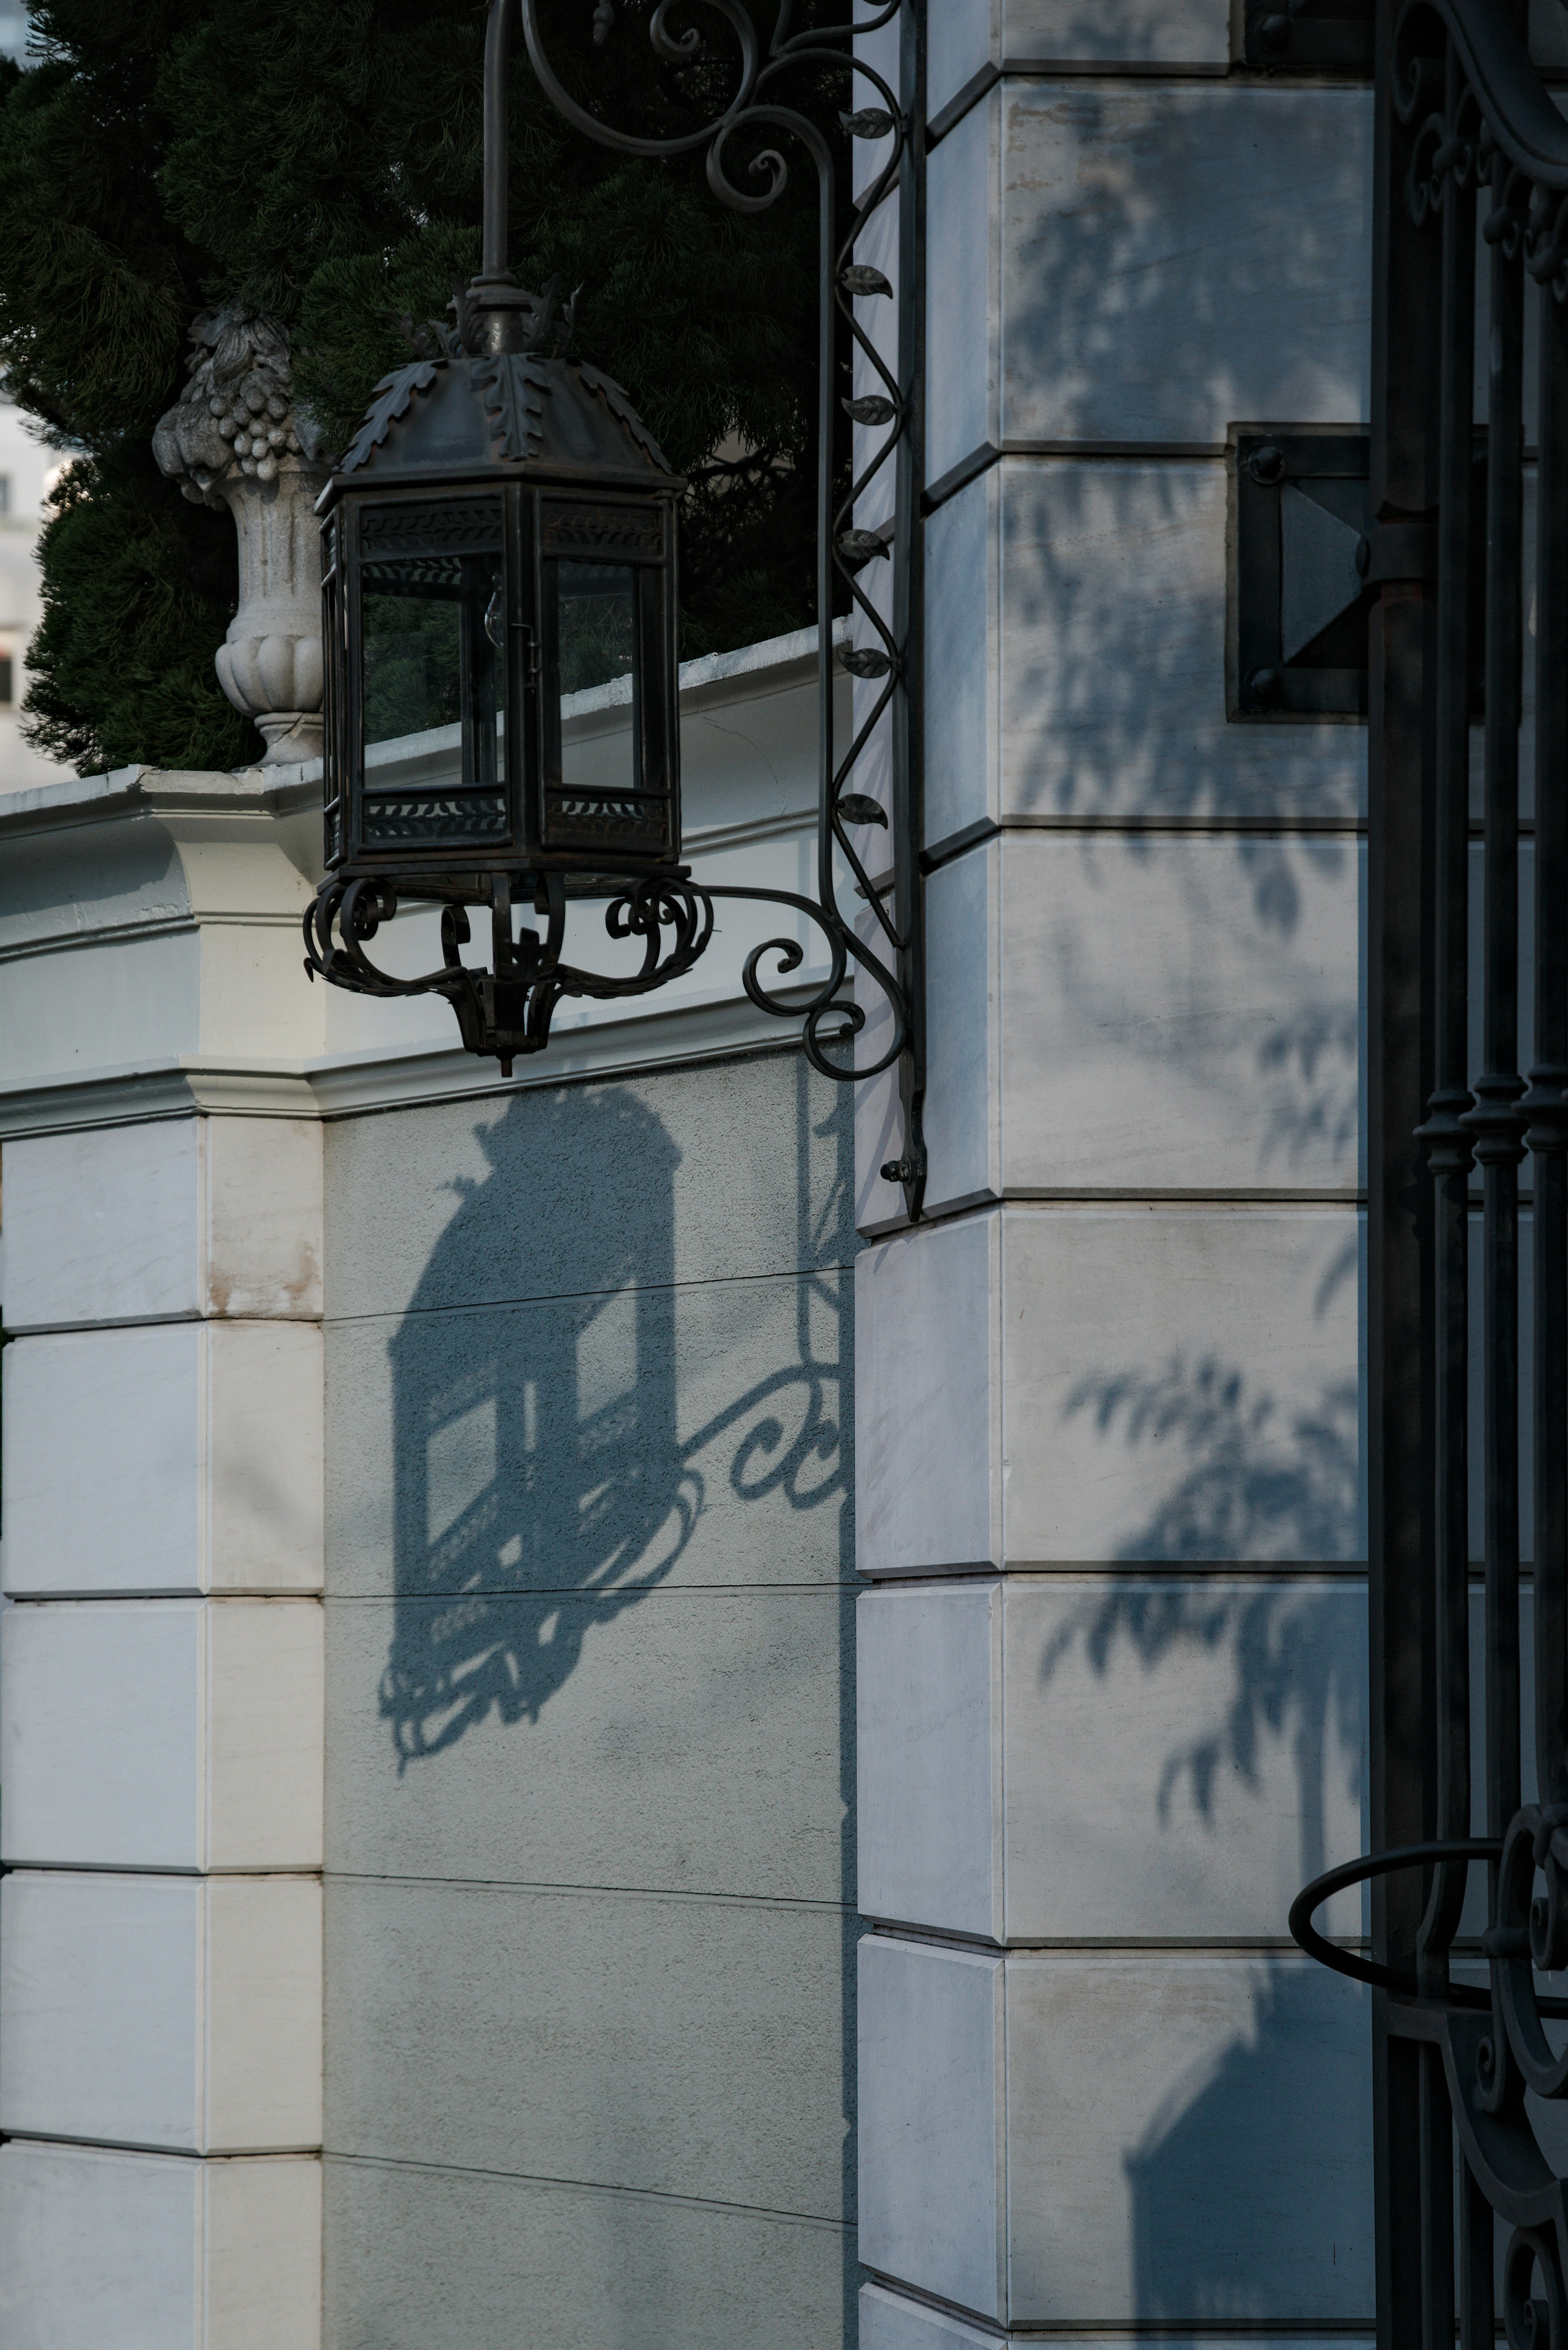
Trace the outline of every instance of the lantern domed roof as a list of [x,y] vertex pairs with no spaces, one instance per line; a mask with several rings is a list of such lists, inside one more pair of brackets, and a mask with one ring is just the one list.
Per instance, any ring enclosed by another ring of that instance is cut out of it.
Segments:
[[554,279],[536,296],[506,276],[453,290],[454,327],[434,322],[418,330],[404,323],[418,357],[378,383],[367,413],[337,469],[337,484],[355,476],[355,486],[451,474],[545,475],[556,479],[615,480],[626,487],[665,490],[683,486],[620,387],[598,369],[567,356],[576,296],[561,310]]

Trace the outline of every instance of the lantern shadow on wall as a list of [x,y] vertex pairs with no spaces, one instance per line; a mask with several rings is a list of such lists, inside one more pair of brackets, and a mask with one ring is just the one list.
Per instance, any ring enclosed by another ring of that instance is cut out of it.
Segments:
[[[657,1115],[628,1088],[576,1088],[520,1097],[481,1138],[493,1171],[463,1196],[390,1343],[395,1432],[395,1630],[379,1694],[400,1762],[449,1747],[493,1712],[504,1723],[534,1721],[578,1665],[586,1638],[660,1585],[682,1559],[703,1514],[780,1495],[789,1509],[806,1512],[842,1500],[846,1482],[839,1411],[846,1273],[838,1267],[849,1186],[841,1169],[830,1220],[797,1277],[794,1339],[774,1347],[742,1282],[677,1361],[684,1287],[676,1278],[674,1179],[682,1156]],[[514,1257],[518,1196],[587,1165],[620,1170],[562,1226],[557,1292],[474,1306],[451,1301],[473,1295],[474,1269]],[[742,1355],[724,1336],[730,1313],[742,1317],[747,1368],[773,1361],[740,1395],[701,1390],[701,1372]]]

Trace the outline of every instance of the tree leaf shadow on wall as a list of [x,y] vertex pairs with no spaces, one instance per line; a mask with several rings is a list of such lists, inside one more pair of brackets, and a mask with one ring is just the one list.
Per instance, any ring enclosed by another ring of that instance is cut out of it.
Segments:
[[[492,1713],[505,1723],[533,1721],[577,1666],[589,1628],[607,1623],[670,1576],[711,1502],[710,1452],[729,1445],[724,1481],[734,1502],[755,1503],[775,1493],[799,1512],[828,1504],[846,1492],[838,1400],[845,1291],[833,1258],[836,1227],[848,1210],[846,1179],[825,1203],[802,1196],[802,1274],[794,1284],[794,1342],[788,1354],[690,1429],[691,1381],[683,1382],[674,1230],[674,1179],[681,1157],[659,1117],[629,1088],[576,1088],[515,1097],[502,1118],[480,1134],[492,1172],[460,1187],[461,1199],[391,1342],[396,1437],[394,1566],[399,1611],[379,1699],[402,1768],[413,1758],[448,1747]],[[553,1260],[519,1274],[520,1295],[462,1309],[462,1270],[515,1257],[524,1224],[559,1232]],[[614,1167],[623,1178],[566,1201],[559,1195],[560,1170]],[[732,1349],[751,1368],[771,1341]]]
[[[1219,1855],[1248,1800],[1279,1811],[1269,1766],[1288,1755],[1298,1846],[1291,1878],[1299,1886],[1341,1857],[1347,1814],[1365,1811],[1366,1730],[1364,1659],[1347,1647],[1343,1586],[1319,1572],[1366,1555],[1359,1392],[1355,1380],[1326,1384],[1314,1400],[1286,1410],[1231,1361],[1211,1355],[1084,1379],[1067,1400],[1069,1414],[1090,1413],[1107,1443],[1168,1450],[1174,1472],[1156,1504],[1118,1548],[1122,1561],[1158,1563],[1148,1576],[1117,1581],[1068,1612],[1043,1649],[1037,1681],[1044,1692],[1075,1658],[1104,1682],[1127,1656],[1151,1679],[1170,1667],[1172,1693],[1199,1686],[1205,1694],[1152,1772],[1147,1790],[1149,1835],[1172,1833],[1183,1798]],[[1133,2303],[1138,2320],[1179,2327],[1278,2319],[1287,2295],[1304,2293],[1302,2319],[1342,2317],[1369,2271],[1369,2124],[1364,2000],[1303,1961],[1226,1960],[1199,2000],[1222,2003],[1215,2049],[1170,2084],[1121,2163],[1127,2184]],[[1269,1562],[1303,1562],[1307,1578],[1259,1575]],[[1347,2263],[1316,2299],[1314,2262]],[[1195,1658],[1225,1664],[1218,1703],[1212,1674],[1193,1672]],[[1352,1263],[1331,1265],[1322,1290],[1355,1274]],[[1209,1570],[1185,1578],[1171,1571],[1187,1562]],[[1330,1847],[1329,1793],[1340,1836]]]
[[[1365,1692],[1335,1653],[1336,1600],[1322,1586],[1285,1580],[1152,1577],[1114,1584],[1069,1616],[1046,1646],[1038,1673],[1044,1690],[1075,1650],[1104,1679],[1122,1641],[1150,1674],[1184,1647],[1230,1656],[1231,1693],[1223,1711],[1171,1748],[1150,1796],[1156,1822],[1168,1825],[1175,1794],[1184,1784],[1200,1818],[1212,1822],[1216,1784],[1222,1772],[1255,1791],[1264,1740],[1292,1738],[1298,1779],[1302,1882],[1325,1866],[1323,1793],[1325,1760],[1337,1748],[1360,1795],[1364,1773]],[[1241,1369],[1212,1356],[1190,1362],[1177,1357],[1161,1372],[1105,1375],[1082,1381],[1068,1399],[1068,1412],[1092,1411],[1098,1430],[1129,1447],[1170,1445],[1183,1464],[1166,1493],[1118,1554],[1126,1562],[1352,1562],[1365,1552],[1359,1390],[1353,1380],[1326,1385],[1314,1403],[1284,1418],[1268,1393],[1252,1389]]]
[[[1112,979],[1088,1011],[1136,1056],[1180,1062],[1195,1087],[1233,1084],[1241,1039],[1254,1049],[1258,1174],[1339,1162],[1354,1182],[1359,1022],[1352,974],[1318,968],[1313,920],[1355,880],[1353,827],[1365,802],[1365,729],[1352,723],[1231,721],[1226,714],[1227,476],[1216,452],[1228,425],[1256,419],[1267,387],[1266,417],[1359,422],[1364,403],[1368,159],[1340,103],[1279,91],[1228,101],[1220,91],[1091,85],[1015,92],[1004,101],[1003,439],[1085,444],[1075,455],[1010,459],[932,516],[958,572],[985,603],[981,518],[992,500],[1001,537],[1002,641],[998,677],[1002,808],[1029,822],[1085,825],[1082,873],[1107,893],[1101,921],[1115,935],[1132,868],[1202,871],[1215,902],[1194,916],[1252,967],[1213,984],[1201,962],[1149,973],[1137,951],[1120,957],[1143,983],[1127,1016]],[[985,658],[977,625],[940,612],[928,650],[935,727],[951,772],[985,770],[971,674]],[[959,794],[943,818],[958,828],[981,811]],[[1141,443],[1189,445],[1188,457],[1134,454]],[[1276,1022],[1259,1010],[1283,993],[1290,1000]]]
[[[1361,419],[1368,182],[1365,143],[1337,97],[1044,86],[1011,104],[1002,170],[1018,240],[1009,248],[1002,432],[1010,441],[1121,443],[1118,458],[1017,462],[953,501],[1000,500],[1005,636],[1000,679],[1002,805],[1012,815],[1086,827],[1080,873],[1102,880],[1106,927],[1153,868],[1179,862],[1170,834],[1204,833],[1205,931],[1190,912],[1177,936],[1198,953],[1156,972],[1127,946],[1138,989],[1124,1008],[1115,969],[1085,1032],[1125,1037],[1127,1074],[1162,1055],[1191,1073],[1184,1113],[1244,1111],[1234,1162],[1240,1175],[1354,1183],[1362,1025],[1353,972],[1319,953],[1324,905],[1355,890],[1355,843],[1305,827],[1335,820],[1349,833],[1364,805],[1364,734],[1352,725],[1229,723],[1225,709],[1226,482],[1220,462],[1132,456],[1137,443],[1213,443],[1243,420]],[[1344,1582],[1273,1578],[1258,1568],[1294,1561],[1333,1569],[1365,1557],[1359,1403],[1353,1379],[1284,1401],[1219,1344],[1085,1378],[1067,1406],[1114,1447],[1169,1467],[1116,1554],[1134,1572],[1089,1594],[1042,1646],[1039,1689],[1061,1691],[1068,1671],[1147,1679],[1149,1712],[1179,1717],[1152,1752],[1141,1835],[1174,1844],[1179,1829],[1218,1854],[1239,1815],[1293,1788],[1295,1884],[1326,1866],[1325,1788],[1363,1797],[1366,1689],[1343,1645]],[[1366,2085],[1356,1993],[1302,1963],[1226,1958],[1190,2002],[1216,2001],[1210,2054],[1189,2071],[1173,2055],[1155,2097],[1124,2134],[1132,2314],[1161,2329],[1371,2322]],[[1322,1278],[1317,1310],[1355,1273],[1355,1243]],[[1211,983],[1200,960],[1210,939],[1232,955]]]

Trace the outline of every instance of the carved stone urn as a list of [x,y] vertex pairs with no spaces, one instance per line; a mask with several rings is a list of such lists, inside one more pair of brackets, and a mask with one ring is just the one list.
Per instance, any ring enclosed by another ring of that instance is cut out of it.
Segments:
[[158,421],[152,445],[160,468],[194,502],[231,507],[238,536],[239,604],[214,664],[224,693],[235,707],[254,720],[266,743],[263,766],[315,759],[322,753],[322,668],[319,530],[312,508],[328,473],[311,417],[293,401],[287,332],[274,319],[237,303],[198,317],[192,328],[191,379],[179,402]]

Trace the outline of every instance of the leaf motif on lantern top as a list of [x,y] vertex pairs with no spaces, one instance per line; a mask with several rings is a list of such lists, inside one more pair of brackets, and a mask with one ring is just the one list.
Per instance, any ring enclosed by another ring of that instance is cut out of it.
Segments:
[[369,409],[342,461],[341,471],[348,473],[366,463],[375,447],[384,442],[392,423],[406,413],[415,392],[426,390],[434,380],[441,361],[420,359],[388,375],[376,385]]
[[545,369],[525,354],[490,354],[472,362],[472,381],[483,397],[487,419],[500,443],[502,456],[520,462],[537,455],[543,444],[544,397],[554,388]]
[[672,471],[659,447],[635,411],[621,386],[598,370],[585,363],[579,365],[580,379],[586,388],[602,398],[612,412],[660,469],[668,473]]

